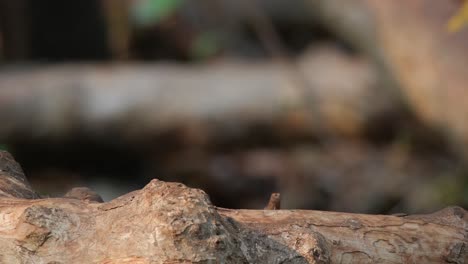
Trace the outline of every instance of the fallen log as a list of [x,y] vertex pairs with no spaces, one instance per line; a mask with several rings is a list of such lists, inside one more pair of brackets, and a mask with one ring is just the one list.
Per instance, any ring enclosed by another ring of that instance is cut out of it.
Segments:
[[[397,216],[371,215],[299,210],[234,210],[218,208],[211,204],[207,195],[201,190],[189,188],[179,183],[169,183],[153,180],[145,187],[108,202],[102,203],[87,199],[71,198],[26,199],[21,195],[9,195],[0,198],[0,263],[7,263],[465,263],[468,259],[468,216],[465,210],[459,207],[450,207],[430,215]],[[0,165],[15,162],[3,153],[2,160],[8,160]],[[19,187],[1,186],[2,190],[12,194],[6,189]],[[1,179],[10,176],[2,174]],[[24,175],[18,175],[26,182]]]
[[[68,139],[78,135],[104,140],[115,139],[147,142],[159,135],[182,130],[192,139],[198,136],[221,141],[232,138],[242,138],[252,130],[265,125],[272,134],[298,136],[324,134],[334,134],[354,136],[364,133],[368,124],[382,116],[397,112],[393,99],[382,94],[372,65],[364,59],[344,54],[336,49],[324,47],[313,50],[298,61],[299,69],[308,81],[303,91],[295,86],[283,65],[270,62],[254,63],[225,61],[193,67],[169,64],[145,65],[67,65],[34,67],[28,70],[6,69],[0,73],[0,120],[3,124],[0,128],[0,139],[7,140]],[[304,98],[312,98],[314,103],[304,103]]]

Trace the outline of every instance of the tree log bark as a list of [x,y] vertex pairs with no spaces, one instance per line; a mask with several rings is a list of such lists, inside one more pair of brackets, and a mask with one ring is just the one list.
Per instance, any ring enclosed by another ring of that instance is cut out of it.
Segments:
[[[232,210],[214,207],[203,191],[189,188],[179,183],[170,183],[154,180],[141,190],[135,191],[105,203],[96,202],[88,199],[70,198],[26,199],[21,195],[0,197],[0,263],[252,263],[466,263],[468,259],[468,216],[465,210],[459,207],[451,207],[429,215],[397,216],[371,215],[299,210]],[[10,157],[3,156],[3,160],[12,163]],[[0,186],[5,189],[18,187]],[[24,175],[17,175],[25,181]]]

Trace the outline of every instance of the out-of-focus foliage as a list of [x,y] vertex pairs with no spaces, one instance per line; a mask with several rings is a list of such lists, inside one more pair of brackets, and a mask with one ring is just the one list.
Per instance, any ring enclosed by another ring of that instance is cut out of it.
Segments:
[[184,2],[184,0],[139,0],[135,1],[131,9],[132,17],[137,25],[146,26],[156,24],[165,19],[174,13]]
[[220,48],[218,44],[218,39],[216,35],[210,32],[203,32],[198,35],[193,42],[191,46],[191,54],[194,59],[202,59],[207,58],[212,56],[218,52]]
[[[182,45],[186,47],[185,53],[190,59],[201,60],[211,57],[219,52],[221,48],[219,44],[219,37],[208,29],[198,28],[192,25],[191,21],[186,21],[183,16],[178,16],[179,11],[185,3],[185,0],[139,0],[132,3],[130,13],[131,11],[131,16],[136,26],[142,28],[156,28],[160,27],[164,28],[163,32],[168,32],[167,26],[170,25],[170,31],[175,32],[172,36],[166,35],[162,37],[168,37],[167,42],[175,42],[180,41],[180,38],[174,37],[178,31],[185,35],[189,32],[191,36],[187,37],[188,46]],[[176,46],[182,46],[174,44]]]
[[6,144],[0,144],[0,150],[8,150],[8,148]]
[[457,32],[459,31],[468,24],[468,1],[465,0],[464,2],[456,14],[448,21],[447,28],[449,32]]
[[438,188],[433,193],[438,196],[439,201],[445,204],[454,204],[458,203],[463,200],[465,203],[468,198],[468,180],[464,179],[466,177],[460,177],[461,181],[454,181],[453,178],[446,177],[439,180],[440,181],[435,181],[435,185]]

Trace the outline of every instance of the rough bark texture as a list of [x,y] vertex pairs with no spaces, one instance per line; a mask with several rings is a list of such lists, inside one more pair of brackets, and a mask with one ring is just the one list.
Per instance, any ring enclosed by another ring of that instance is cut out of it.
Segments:
[[468,215],[463,208],[451,207],[430,215],[399,216],[367,215],[314,211],[288,210],[232,210],[213,207],[204,191],[186,187],[178,183],[169,183],[153,180],[145,188],[125,195],[106,203],[66,198],[22,200],[22,195],[0,198],[0,263],[466,263],[468,259]]
[[35,199],[39,197],[32,189],[29,183],[25,177],[21,167],[14,159],[11,154],[5,151],[0,150],[0,197],[11,197],[29,199]]

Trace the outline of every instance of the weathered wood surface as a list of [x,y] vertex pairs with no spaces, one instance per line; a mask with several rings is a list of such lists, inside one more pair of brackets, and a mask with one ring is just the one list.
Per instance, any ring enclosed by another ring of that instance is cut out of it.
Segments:
[[10,197],[0,197],[0,263],[466,263],[468,259],[468,213],[460,207],[451,207],[429,215],[397,216],[371,215],[299,210],[234,210],[218,208],[211,204],[208,197],[203,191],[189,188],[179,183],[169,183],[153,180],[146,187],[105,203],[95,202],[88,199],[81,200],[73,198],[25,199]]
[[5,151],[0,150],[0,197],[20,198],[29,199],[35,199],[39,197],[32,189],[29,183],[24,175],[23,171],[21,167],[14,159],[11,154]]
[[268,238],[286,245],[303,256],[308,262],[303,263],[465,263],[468,259],[467,222],[468,218],[464,209],[457,207],[450,207],[430,215],[398,216],[370,215],[349,214],[332,212],[283,210],[271,212],[267,211],[245,210],[219,210],[222,216],[231,217],[248,228],[267,235]]
[[468,259],[467,251],[468,219],[465,210],[458,207],[448,208],[432,215],[400,217],[396,216],[366,215],[313,211],[277,210],[231,210],[212,207],[204,192],[174,183],[166,183],[154,180],[143,189],[123,196],[107,203],[92,203],[80,200],[63,198],[55,199],[25,200],[4,198],[0,200],[0,214],[1,218],[0,241],[1,250],[0,259],[3,263],[211,263],[281,263],[465,263]]

